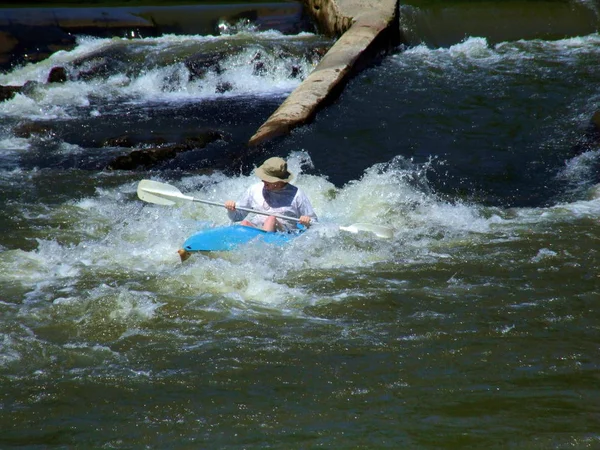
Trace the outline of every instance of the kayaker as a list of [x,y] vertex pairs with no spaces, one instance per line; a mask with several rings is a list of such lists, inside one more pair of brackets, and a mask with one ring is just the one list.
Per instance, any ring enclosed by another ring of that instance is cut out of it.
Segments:
[[276,218],[277,217],[256,214],[246,221],[247,212],[238,210],[235,207],[246,208],[264,212],[299,218],[299,223],[307,227],[318,220],[310,201],[303,191],[290,183],[293,177],[292,173],[288,171],[287,162],[279,157],[273,157],[266,160],[255,172],[262,182],[252,185],[237,202],[230,200],[225,202],[229,218],[236,223],[241,221],[242,225],[261,228],[265,231],[290,231],[296,229],[296,223]]

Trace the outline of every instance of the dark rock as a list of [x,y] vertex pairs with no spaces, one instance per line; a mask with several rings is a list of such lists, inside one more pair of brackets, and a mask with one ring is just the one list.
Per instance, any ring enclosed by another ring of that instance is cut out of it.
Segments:
[[[40,82],[29,80],[22,86],[0,86],[0,101],[4,101],[12,99],[16,93],[21,93],[30,96],[41,83]],[[57,67],[51,70],[48,80],[50,82],[63,82],[67,80],[65,68]]]
[[108,138],[102,143],[102,147],[118,147],[131,148],[135,145],[134,141],[131,137],[127,135],[123,135],[118,137]]
[[120,156],[113,160],[107,167],[110,170],[132,170],[140,167],[147,168],[151,167],[161,161],[174,158],[177,153],[176,146],[165,147],[139,150],[135,150],[128,155]]
[[210,71],[219,75],[225,72],[225,70],[222,65],[222,61],[239,55],[243,49],[242,47],[232,47],[227,50],[213,53],[198,53],[188,57],[183,61],[190,73],[190,80],[201,79]]
[[21,93],[27,96],[32,96],[35,91],[42,83],[38,82],[39,81],[27,80],[21,89]]
[[20,124],[14,128],[13,132],[16,137],[25,138],[30,138],[33,136],[49,135],[54,134],[54,130],[48,125],[35,122],[28,122]]
[[210,71],[211,71],[217,74],[221,74],[225,71],[221,65],[222,60],[229,56],[229,54],[222,52],[209,54],[197,54],[187,58],[184,63],[190,73],[190,80],[202,79]]
[[126,67],[126,63],[111,55],[97,54],[88,55],[84,58],[74,61],[73,65],[76,70],[76,78],[84,81],[88,81],[97,78],[107,78],[113,74],[123,71]]
[[199,136],[187,137],[184,142],[184,145],[188,146],[188,149],[200,148],[204,147],[210,143],[219,140],[226,138],[221,132],[212,130],[211,131],[207,131]]
[[202,148],[212,142],[223,138],[223,135],[217,131],[208,131],[201,135],[186,138],[183,143],[166,145],[162,146],[135,150],[127,155],[120,156],[116,158],[108,164],[107,169],[112,170],[133,170],[139,168],[147,169],[157,165],[162,162],[176,157],[180,153],[195,149]]
[[164,137],[158,136],[157,136],[141,141],[140,141],[143,145],[158,146],[167,145],[167,141]]
[[144,66],[147,57],[141,54],[133,55],[129,52],[126,46],[120,45],[110,45],[78,58],[72,62],[72,77],[86,81],[101,78],[105,79],[117,73],[132,75],[139,73],[140,68]]
[[36,88],[41,84],[36,81],[28,81],[22,86],[0,86],[0,101],[6,101],[12,99],[17,93],[21,93],[28,96],[32,94]]
[[12,99],[15,95],[16,93],[20,93],[22,88],[22,86],[0,86],[0,101],[4,101]]
[[68,78],[67,75],[66,69],[63,67],[53,67],[50,72],[48,78],[47,82],[50,83],[62,83],[66,82]]
[[258,76],[262,76],[266,74],[267,70],[265,66],[264,62],[260,61],[254,64],[253,73],[253,75]]
[[232,90],[233,89],[233,85],[229,82],[219,82],[216,87],[216,92],[219,93],[224,93]]

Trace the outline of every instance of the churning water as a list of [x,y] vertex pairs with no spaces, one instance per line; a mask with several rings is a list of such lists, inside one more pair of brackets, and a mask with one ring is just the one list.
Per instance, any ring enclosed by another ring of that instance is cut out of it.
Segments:
[[[246,150],[245,141],[318,62],[318,48],[331,43],[311,33],[290,36],[244,28],[224,36],[173,36],[134,40],[81,38],[77,48],[0,75],[2,86],[44,81],[52,66],[65,66],[70,78],[65,84],[38,84],[0,105],[0,223],[4,231],[0,239],[0,447],[7,448],[590,448],[599,445],[598,336],[600,288],[600,195],[598,189],[599,144],[585,133],[598,104],[600,37],[596,34],[555,41],[533,40],[491,44],[476,35],[448,48],[404,47],[354,79],[336,104],[321,112],[314,123],[256,153]],[[198,228],[228,223],[224,209],[198,204],[165,207],[143,203],[136,196],[137,183],[144,177],[173,184],[188,195],[219,202],[236,198],[255,179],[250,169],[274,153],[287,158],[298,185],[309,194],[321,223],[286,247],[256,244],[228,254],[196,255],[181,265],[176,250]],[[204,128],[218,129],[227,137],[148,170],[110,171],[108,161],[130,150],[98,143],[125,134],[173,139]],[[359,221],[394,227],[393,240],[343,233],[336,227]],[[218,55],[218,62],[194,74],[189,63],[195,55]],[[43,124],[42,133],[22,134],[23,123]]]

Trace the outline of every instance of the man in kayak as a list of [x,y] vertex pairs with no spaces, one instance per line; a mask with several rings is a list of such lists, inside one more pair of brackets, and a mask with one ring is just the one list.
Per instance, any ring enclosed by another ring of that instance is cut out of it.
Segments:
[[259,214],[254,215],[250,220],[244,219],[249,213],[235,209],[236,207],[247,208],[268,213],[299,218],[299,223],[307,227],[318,220],[309,199],[303,191],[290,183],[294,175],[288,171],[286,160],[278,157],[272,157],[267,160],[254,172],[263,182],[252,185],[237,202],[230,200],[225,202],[225,206],[228,211],[228,215],[231,220],[236,222],[241,221],[241,225],[260,228],[267,232],[282,231],[290,231],[296,229],[296,224],[270,216]]

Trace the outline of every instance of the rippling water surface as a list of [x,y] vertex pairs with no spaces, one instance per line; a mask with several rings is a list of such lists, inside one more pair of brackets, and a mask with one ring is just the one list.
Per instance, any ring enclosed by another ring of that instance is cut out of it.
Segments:
[[[599,145],[586,132],[598,102],[598,34],[556,41],[533,40],[493,44],[475,35],[450,48],[404,47],[354,79],[337,103],[320,113],[315,122],[253,154],[244,143],[319,60],[313,50],[331,43],[310,33],[290,36],[243,27],[235,34],[220,37],[180,36],[135,40],[81,38],[76,49],[1,75],[0,85],[44,80],[51,66],[66,66],[71,80],[61,85],[41,85],[0,105],[0,223],[4,232],[0,238],[0,448],[593,448],[599,445],[598,335],[600,287]],[[141,202],[136,195],[137,183],[145,178],[171,183],[189,195],[220,202],[237,197],[254,179],[251,168],[273,153],[288,158],[298,186],[307,191],[322,222],[283,249],[257,243],[235,252],[195,256],[181,265],[176,250],[196,229],[228,223],[224,209],[196,203],[167,208]],[[227,137],[149,170],[109,171],[104,166],[129,149],[98,145],[104,139],[126,134],[174,139],[204,128],[220,130]],[[359,221],[394,227],[393,239],[344,233],[337,228]],[[182,60],[214,52],[227,54],[201,78],[194,78]],[[49,127],[47,132],[25,136],[17,130],[30,121]],[[82,77],[83,68],[105,64],[97,77]]]

